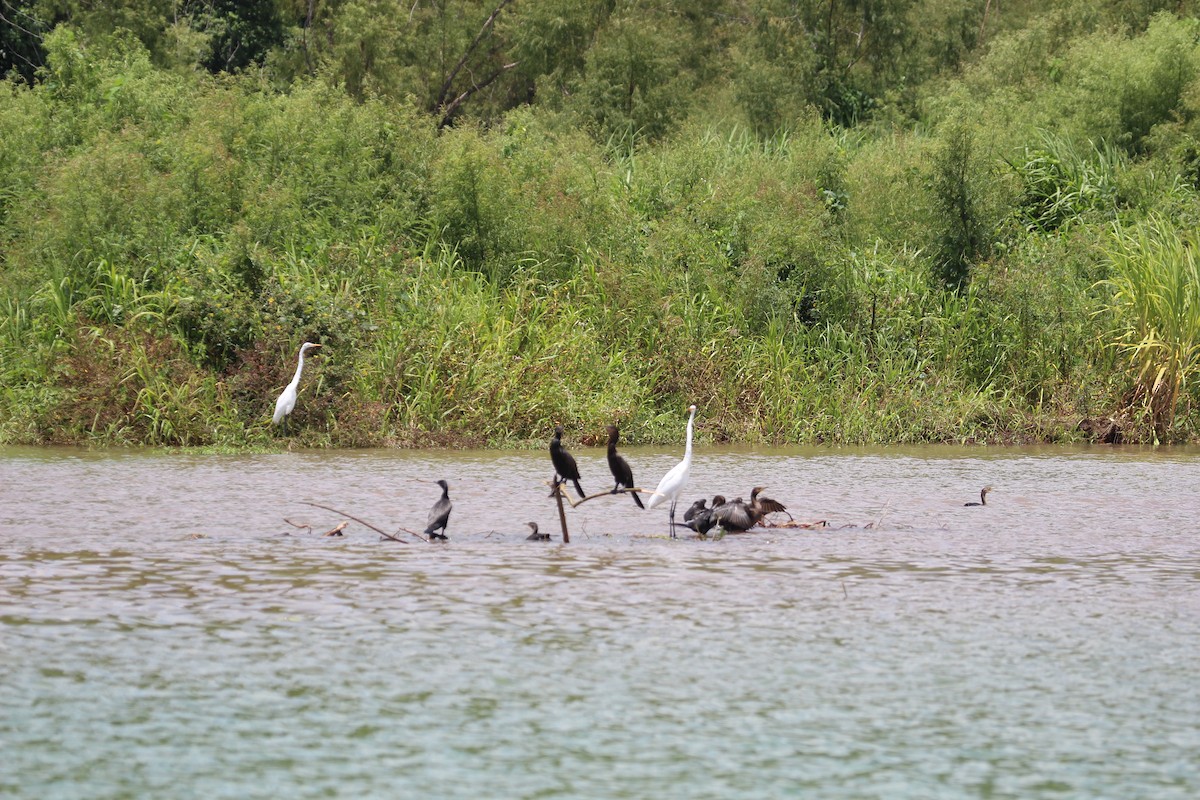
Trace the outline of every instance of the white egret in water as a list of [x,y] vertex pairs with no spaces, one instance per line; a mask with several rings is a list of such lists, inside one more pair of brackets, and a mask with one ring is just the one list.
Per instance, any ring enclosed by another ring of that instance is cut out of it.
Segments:
[[320,344],[305,342],[300,348],[297,368],[293,378],[279,397],[276,402],[274,414],[272,420],[273,425],[283,424],[285,435],[287,432],[287,417],[293,412],[297,399],[297,393],[305,359],[305,354],[308,350],[320,348]]
[[654,508],[666,501],[670,501],[669,514],[670,536],[675,539],[675,511],[678,498],[685,487],[689,478],[692,453],[693,426],[696,407],[693,403],[689,408],[689,418],[686,430],[686,441],[685,452],[683,460],[664,475],[648,503],[647,508]]

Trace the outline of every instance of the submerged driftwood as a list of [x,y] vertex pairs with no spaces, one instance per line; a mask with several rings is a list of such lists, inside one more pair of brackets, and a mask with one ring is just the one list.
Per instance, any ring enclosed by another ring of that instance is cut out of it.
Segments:
[[[382,536],[390,540],[401,543],[408,544],[406,540],[397,537],[365,521],[360,518],[345,512],[322,504],[303,500],[304,504],[333,512],[349,518],[380,534]],[[422,535],[401,527],[399,530],[427,541]],[[331,532],[324,535],[333,535]]]

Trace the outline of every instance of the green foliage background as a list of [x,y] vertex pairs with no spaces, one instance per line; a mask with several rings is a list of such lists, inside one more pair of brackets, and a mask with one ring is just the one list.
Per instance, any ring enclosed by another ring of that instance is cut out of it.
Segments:
[[[704,439],[781,442],[1045,441],[1081,438],[1080,421],[1113,414],[1127,437],[1186,442],[1200,433],[1192,353],[1157,346],[1165,330],[1197,330],[1198,288],[1132,250],[1146,297],[1169,272],[1177,302],[1154,305],[1158,319],[1125,320],[1129,287],[1111,255],[1124,232],[1149,220],[1189,265],[1200,208],[1200,32],[1190,2],[955,2],[936,0],[645,3],[573,0],[414,3],[185,0],[7,0],[0,53],[10,78],[0,86],[0,442],[256,447],[273,441],[268,417],[304,340],[326,345],[309,365],[291,428],[302,445],[503,444],[544,440],[557,421],[591,442],[616,418],[629,442],[677,441],[686,404],[699,404]],[[1168,417],[1145,384],[1147,352],[1182,364]],[[1128,357],[1129,330],[1156,343]]]

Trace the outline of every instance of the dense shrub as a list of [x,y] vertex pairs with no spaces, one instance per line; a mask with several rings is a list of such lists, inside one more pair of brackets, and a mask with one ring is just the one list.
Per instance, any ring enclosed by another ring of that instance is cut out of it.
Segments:
[[[1150,217],[1159,242],[1187,242],[1200,217],[1200,124],[1195,22],[1134,3],[1112,9],[1062,3],[1046,11],[1015,2],[989,20],[940,0],[839,5],[765,4],[751,12],[716,1],[652,7],[562,3],[494,9],[465,1],[402,12],[384,3],[319,3],[311,23],[287,18],[277,46],[268,17],[255,33],[264,66],[236,75],[208,73],[237,32],[187,16],[119,31],[63,0],[67,21],[47,35],[41,78],[4,84],[0,104],[0,441],[259,446],[271,443],[270,404],[292,373],[301,341],[325,345],[306,373],[292,427],[301,444],[342,446],[540,441],[560,421],[588,441],[615,417],[630,441],[677,440],[681,410],[694,401],[704,408],[703,436],[742,441],[991,441],[1072,438],[1079,419],[1118,410],[1146,381],[1105,344],[1105,329],[1129,318],[1116,286],[1131,264],[1163,276],[1167,250],[1111,243],[1108,225],[1135,232]],[[1149,426],[1161,441],[1196,437],[1195,382],[1179,379],[1169,422]],[[920,31],[921,13],[955,24],[937,35]],[[469,97],[451,114],[439,94]]]

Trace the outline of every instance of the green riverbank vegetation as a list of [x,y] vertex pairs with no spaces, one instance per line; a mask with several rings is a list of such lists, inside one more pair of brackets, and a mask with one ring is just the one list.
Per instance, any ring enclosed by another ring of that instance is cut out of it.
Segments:
[[0,49],[8,79],[0,85],[0,442],[268,448],[283,440],[269,420],[304,340],[324,345],[305,370],[289,441],[302,446],[495,445],[545,441],[558,421],[573,439],[599,445],[606,424],[619,419],[624,442],[679,442],[687,404],[696,402],[699,441],[833,443],[1109,441],[1186,442],[1200,438],[1200,283],[1195,256],[1200,215],[1200,29],[1192,2],[841,0],[686,0],[655,4],[601,0],[382,2],[378,0],[119,0],[5,0]]

